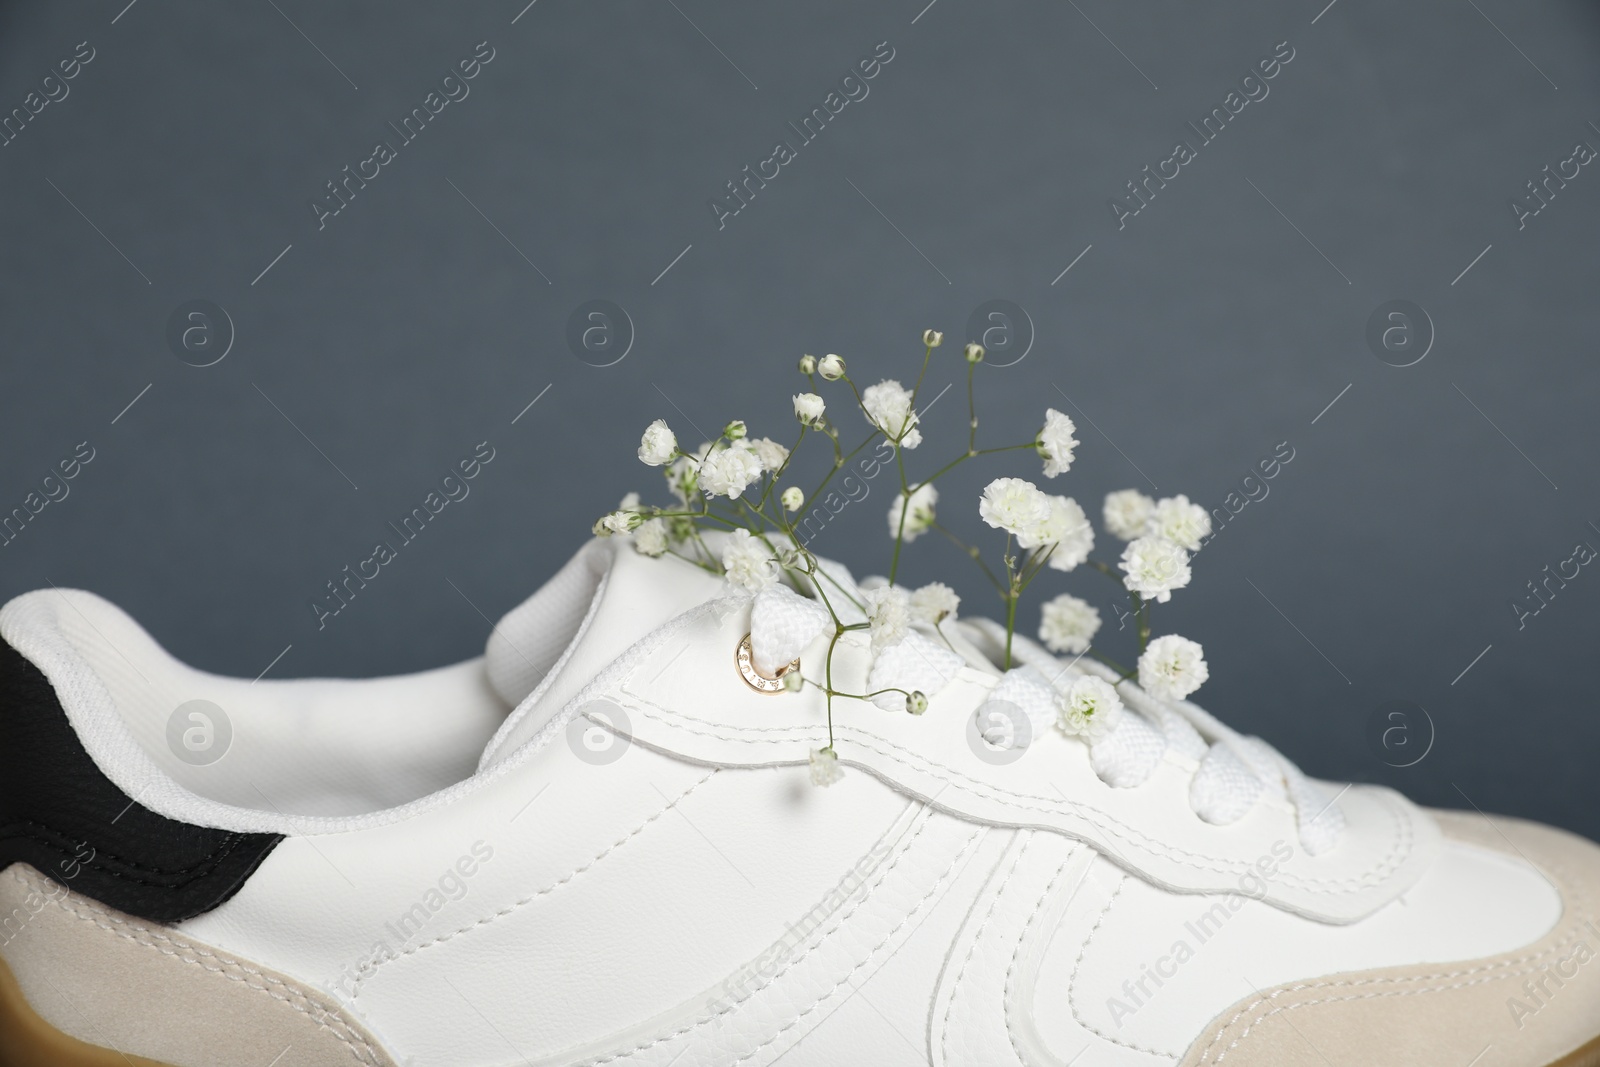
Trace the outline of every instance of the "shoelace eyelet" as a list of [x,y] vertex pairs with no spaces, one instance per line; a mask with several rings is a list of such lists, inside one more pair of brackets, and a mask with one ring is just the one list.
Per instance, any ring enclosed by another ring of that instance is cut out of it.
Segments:
[[736,663],[740,674],[746,684],[756,691],[769,694],[783,692],[785,688],[783,679],[786,674],[800,669],[800,661],[798,657],[780,669],[774,677],[769,678],[758,671],[753,663],[751,641],[751,636],[748,632],[738,645],[736,653]]

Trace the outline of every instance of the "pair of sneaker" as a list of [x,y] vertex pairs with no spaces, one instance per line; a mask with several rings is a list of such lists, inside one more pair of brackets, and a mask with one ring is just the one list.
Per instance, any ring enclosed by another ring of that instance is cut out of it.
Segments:
[[[831,734],[837,764],[813,756],[831,737],[822,697],[770,683],[773,662],[819,668],[829,642],[804,628],[805,596],[734,596],[718,579],[674,558],[645,559],[619,539],[593,542],[495,628],[483,658],[394,679],[250,681],[207,675],[175,661],[118,608],[86,592],[27,593],[0,612],[0,1065],[187,1067],[590,1065],[708,1067],[835,1065],[1539,1067],[1600,1065],[1600,848],[1564,832],[1517,820],[1421,809],[1387,788],[1312,782],[1261,740],[1242,737],[1191,703],[1152,699],[1125,683],[1128,727],[1104,744],[1060,733],[1034,702],[1084,671],[1018,638],[1019,671],[1000,670],[993,623],[950,620],[916,646],[939,682],[924,715],[836,700]],[[833,653],[837,687],[864,693],[872,662],[866,634],[849,631]],[[986,722],[996,706],[1017,709],[1015,722]]]

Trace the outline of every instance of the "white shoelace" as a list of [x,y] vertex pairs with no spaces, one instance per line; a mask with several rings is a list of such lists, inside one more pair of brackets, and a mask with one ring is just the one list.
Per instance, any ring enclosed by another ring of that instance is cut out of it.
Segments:
[[[1056,697],[1086,673],[1115,684],[1125,708],[1114,729],[1088,747],[1095,774],[1113,788],[1134,788],[1150,779],[1170,749],[1198,764],[1188,795],[1193,812],[1210,824],[1228,825],[1243,817],[1265,796],[1293,806],[1301,845],[1310,856],[1323,853],[1338,843],[1346,821],[1336,800],[1260,737],[1243,736],[1191,702],[1158,700],[1094,660],[1062,661],[1028,638],[1013,634],[1012,653],[1019,665],[1000,674],[988,702],[1005,701],[1026,713],[1034,737],[1055,728],[1059,710]],[[827,609],[778,583],[756,595],[752,610],[751,643],[755,667],[770,676],[794,659],[832,624]],[[869,689],[919,690],[932,699],[969,661],[951,647],[950,636],[922,627],[876,655],[869,673]],[[830,603],[846,624],[863,621],[860,590],[845,567],[821,560]],[[1004,627],[981,618],[944,624],[993,664],[993,651],[1004,647]],[[903,708],[903,697],[891,692],[873,699],[885,711]],[[992,743],[1006,743],[1001,737],[986,737]],[[979,722],[988,721],[979,708]]]

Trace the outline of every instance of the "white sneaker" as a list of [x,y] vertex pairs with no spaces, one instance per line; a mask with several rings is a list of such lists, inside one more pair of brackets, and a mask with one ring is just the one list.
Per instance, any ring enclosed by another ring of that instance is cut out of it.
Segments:
[[[495,629],[484,658],[414,676],[366,681],[239,681],[179,665],[119,610],[86,592],[31,592],[0,610],[0,994],[0,1065],[655,1065],[1166,1065],[1575,1065],[1600,1063],[1600,849],[1556,829],[1481,815],[1422,811],[1386,788],[1312,783],[1262,741],[1240,737],[1191,704],[1154,701],[1126,685],[1124,724],[1093,748],[1052,728],[1051,687],[1079,673],[1019,638],[1024,668],[1004,674],[991,664],[994,627],[964,622],[916,635],[874,666],[931,695],[923,716],[836,700],[833,765],[808,763],[829,738],[821,697],[746,678],[741,643],[767,672],[797,653],[808,678],[827,652],[808,601],[790,592],[731,597],[718,580],[678,560],[647,561],[620,541],[594,542]],[[869,685],[866,634],[847,632],[834,657],[835,686],[860,693]]]

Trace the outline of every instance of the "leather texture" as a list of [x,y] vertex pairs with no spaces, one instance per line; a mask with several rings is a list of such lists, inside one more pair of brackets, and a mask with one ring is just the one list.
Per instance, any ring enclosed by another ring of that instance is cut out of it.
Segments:
[[[1543,1067],[1600,1032],[1590,946],[1600,946],[1600,849],[1553,830],[1424,812],[1387,790],[1353,786],[1338,799],[1347,823],[1334,850],[1306,855],[1296,807],[1266,796],[1231,826],[1206,824],[1188,803],[1196,759],[1169,751],[1150,781],[1118,790],[1098,780],[1083,745],[1050,729],[1008,763],[977,739],[975,715],[995,677],[968,665],[918,718],[858,700],[836,699],[832,727],[844,777],[825,789],[810,783],[806,757],[829,738],[825,708],[809,694],[757,694],[738,675],[733,652],[750,624],[749,598],[707,598],[704,582],[654,583],[651,564],[627,552],[605,578],[573,644],[508,722],[478,775],[415,802],[351,821],[298,820],[231,899],[160,934],[280,979],[339,1012],[397,1063],[601,1067],[831,1067],[839,1063],[930,1063],[945,1067],[1157,1067],[1321,1063],[1321,1053],[1295,1044],[1300,1029],[1337,1064],[1472,1063],[1464,1034],[1496,1046],[1479,1063]],[[832,680],[843,691],[862,691],[869,671],[865,642],[846,634]],[[1523,982],[1542,982],[1519,1027],[1491,1027]],[[111,1001],[133,1018],[146,994],[132,987]],[[646,634],[644,617],[668,618],[674,602],[690,610]],[[815,647],[801,653],[807,677],[819,674]]]
[[33,1011],[57,1031],[87,1043],[175,1067],[255,1067],[279,1061],[303,1067],[395,1067],[395,1062],[333,998],[282,975],[126,914],[103,907],[53,882],[23,863],[0,873],[0,910],[5,929],[0,955]]
[[[382,1038],[424,1062],[491,1063],[507,1055],[507,1040],[530,1062],[664,1062],[690,1041],[713,1049],[754,1034],[750,1049],[789,1033],[802,1010],[873,959],[873,946],[908,935],[948,877],[983,828],[931,812],[860,774],[826,791],[809,786],[802,767],[716,771],[632,746],[611,764],[588,764],[574,747],[557,742],[456,804],[373,830],[288,839],[228,905],[183,926],[184,932],[338,992]],[[479,839],[494,854],[414,930],[403,921]],[[710,1010],[731,988],[753,991],[730,1012]],[[795,941],[796,932],[814,929],[825,944]],[[812,1010],[802,1027],[827,1014]]]
[[1052,902],[1076,887],[1094,857],[1093,851],[1053,833],[1020,830],[969,915],[948,956],[930,1016],[930,1062],[937,1067],[963,1067],[968,1064],[1031,1064],[1039,1062],[1031,1034],[1031,998],[1024,995],[1037,964],[1034,940],[1027,936]]
[[[1231,826],[1210,825],[1196,816],[1187,798],[1196,763],[1170,751],[1152,778],[1137,787],[1118,789],[1104,784],[1092,770],[1086,745],[1053,729],[1039,733],[1014,762],[990,761],[976,756],[973,719],[995,680],[983,673],[964,667],[921,717],[886,712],[862,701],[836,700],[832,725],[840,761],[874,774],[909,796],[931,799],[954,814],[987,824],[1048,829],[1081,840],[1157,885],[1185,891],[1230,891],[1278,841],[1297,840],[1296,813],[1288,804],[1263,800]],[[813,689],[779,698],[754,692],[725,664],[750,624],[748,602],[733,598],[704,605],[662,628],[582,691],[575,703],[601,699],[625,708],[632,739],[695,762],[728,767],[796,763],[828,739],[825,699]],[[1439,834],[1430,817],[1391,789],[1354,785],[1340,799],[1347,827],[1336,851],[1313,858],[1297,848],[1267,887],[1264,899],[1284,909],[1324,921],[1346,923],[1366,917],[1407,890],[1434,861]],[[851,632],[837,641],[833,666],[834,685],[844,691],[865,692],[868,654],[864,634]],[[828,641],[818,640],[801,657],[806,677],[820,677]]]
[[1331,1062],[1378,1067],[1409,1067],[1416,1064],[1480,1064],[1484,1067],[1543,1067],[1594,1040],[1600,1024],[1600,921],[1600,847],[1565,832],[1520,820],[1469,813],[1439,812],[1438,818],[1448,836],[1538,867],[1561,893],[1562,918],[1544,937],[1522,947],[1467,961],[1422,964],[1324,975],[1256,990],[1224,1011],[1194,1041],[1182,1061],[1183,1067],[1294,1067]]
[[281,840],[280,835],[231,832],[186,824],[149,811],[112,782],[85,751],[49,681],[34,665],[7,644],[0,643],[0,869],[25,862],[57,881],[118,910],[153,921],[176,922],[206,912],[228,899]]
[[1561,916],[1561,898],[1547,880],[1520,860],[1464,843],[1448,841],[1434,867],[1406,895],[1359,924],[1339,927],[1302,921],[1254,898],[1254,883],[1232,894],[1198,896],[1165,892],[1101,862],[1082,890],[1067,921],[1073,931],[1088,929],[1081,941],[1061,934],[1040,975],[1041,1025],[1059,1051],[1072,1045],[1073,1038],[1047,1021],[1063,1017],[1043,1007],[1064,1008],[1076,1023],[1114,1043],[1180,1058],[1196,1033],[1227,1005],[1252,989],[1328,974],[1424,960],[1443,962],[1490,956],[1533,943],[1553,928]]

